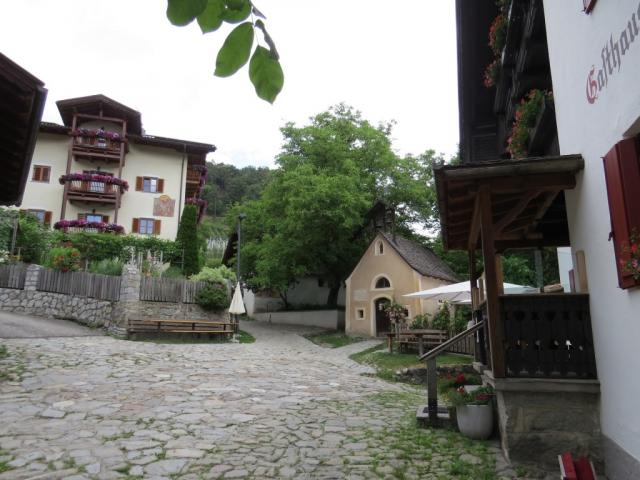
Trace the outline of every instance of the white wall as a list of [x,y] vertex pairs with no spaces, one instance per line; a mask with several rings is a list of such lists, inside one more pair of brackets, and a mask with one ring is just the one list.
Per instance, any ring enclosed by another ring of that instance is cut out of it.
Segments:
[[[613,244],[607,240],[611,229],[602,157],[627,134],[638,133],[639,126],[636,121],[640,116],[640,37],[635,38],[608,79],[608,85],[597,92],[598,98],[591,104],[587,99],[588,75],[593,67],[596,73],[602,66],[601,52],[610,41],[618,41],[622,32],[634,17],[640,29],[640,2],[636,0],[610,0],[597,2],[591,16],[581,12],[582,2],[578,0],[544,0],[561,154],[582,154],[585,160],[585,171],[579,175],[577,189],[566,193],[572,251],[584,250],[591,298],[591,313],[598,371],[602,392],[602,432],[636,458],[640,459],[640,415],[637,407],[640,396],[640,383],[635,379],[640,341],[640,288],[623,291],[618,286]],[[635,124],[634,131],[628,131]]]
[[[31,209],[52,211],[52,225],[60,219],[64,186],[59,183],[58,178],[66,172],[67,155],[70,137],[59,135],[40,133],[35,147],[28,179],[26,183],[22,204],[19,209]],[[32,181],[34,165],[51,166],[49,183]]]
[[[121,177],[129,183],[129,190],[123,193],[117,223],[124,227],[126,233],[131,233],[133,218],[152,218],[161,220],[161,231],[159,237],[171,240],[175,239],[185,196],[187,160],[184,158],[184,174],[182,174],[183,162],[182,154],[171,149],[140,145],[130,143]],[[65,173],[69,146],[69,137],[65,135],[40,133],[38,137],[21,209],[40,209],[52,212],[52,225],[60,219],[64,186],[58,182],[59,177]],[[65,215],[66,219],[77,219],[78,213],[88,213],[95,209],[98,214],[108,215],[110,221],[114,222],[114,207],[108,204],[68,202]],[[160,193],[137,192],[135,188],[136,176],[150,176],[164,179],[164,192]],[[98,165],[102,171],[118,175],[118,167],[117,163],[93,162],[86,160],[77,160],[72,163],[71,172],[81,172],[85,170],[96,170]],[[166,194],[175,201],[174,217],[154,217],[153,212],[154,199]],[[52,166],[49,183],[31,181],[34,165]],[[111,131],[119,131],[117,126],[103,122],[82,124],[86,128],[98,128],[102,126]]]

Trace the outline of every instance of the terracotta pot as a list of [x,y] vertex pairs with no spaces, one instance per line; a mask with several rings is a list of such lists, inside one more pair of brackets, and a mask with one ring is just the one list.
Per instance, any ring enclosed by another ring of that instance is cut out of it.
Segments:
[[462,434],[469,438],[476,439],[486,439],[491,436],[493,429],[493,407],[490,402],[488,405],[468,405],[458,406],[456,409],[457,422],[459,430]]

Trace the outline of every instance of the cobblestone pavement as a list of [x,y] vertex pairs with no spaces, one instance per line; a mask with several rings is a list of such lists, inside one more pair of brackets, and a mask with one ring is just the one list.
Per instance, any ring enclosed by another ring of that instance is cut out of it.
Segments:
[[350,361],[347,355],[373,345],[370,341],[330,350],[315,345],[300,336],[301,328],[263,325],[251,322],[241,327],[257,336],[256,344],[163,344],[125,341],[107,337],[1,339],[11,355],[0,361],[0,372],[8,372],[14,380],[0,380],[0,473],[0,479],[87,479],[136,478],[165,479],[235,478],[356,479],[367,478],[484,479],[495,478],[493,446],[464,439],[454,432],[416,429],[414,413],[422,395],[415,389],[364,375],[370,369]]

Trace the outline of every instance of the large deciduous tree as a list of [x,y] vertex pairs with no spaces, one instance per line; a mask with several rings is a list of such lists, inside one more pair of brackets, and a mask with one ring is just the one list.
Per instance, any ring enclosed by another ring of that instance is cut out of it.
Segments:
[[279,168],[273,172],[259,200],[248,202],[232,210],[229,217],[231,224],[241,209],[248,216],[243,224],[242,265],[243,276],[255,287],[275,290],[284,296],[287,289],[295,279],[307,275],[319,275],[327,279],[330,290],[327,303],[335,306],[339,289],[364,250],[366,240],[357,235],[367,212],[377,199],[397,208],[397,221],[401,227],[415,221],[431,227],[434,219],[431,166],[438,159],[432,151],[418,157],[399,158],[392,149],[390,137],[392,124],[386,123],[374,126],[351,107],[341,104],[311,118],[310,124],[301,127],[289,122],[282,130],[285,140],[282,151],[276,160]]

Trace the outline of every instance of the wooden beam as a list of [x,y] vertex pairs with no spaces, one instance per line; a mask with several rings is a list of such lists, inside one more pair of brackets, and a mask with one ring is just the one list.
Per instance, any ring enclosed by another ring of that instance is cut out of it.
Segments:
[[469,234],[468,245],[468,250],[475,250],[478,242],[478,237],[480,232],[481,216],[481,205],[480,195],[476,196],[474,207]]
[[492,370],[495,378],[505,378],[505,361],[503,339],[504,335],[499,303],[498,290],[498,279],[496,258],[494,228],[492,216],[491,201],[491,193],[488,188],[482,188],[479,193],[480,205],[480,220],[482,235],[482,246],[485,274],[485,289],[488,323],[488,334],[490,345]]
[[500,233],[524,211],[532,200],[539,195],[540,191],[533,191],[524,195],[516,205],[503,217],[495,224],[495,229],[496,235]]
[[494,179],[481,182],[481,185],[488,187],[493,194],[509,193],[513,193],[533,190],[540,191],[556,191],[567,189],[573,189],[576,184],[575,175],[566,173],[556,174],[534,175],[522,177],[515,177]]

